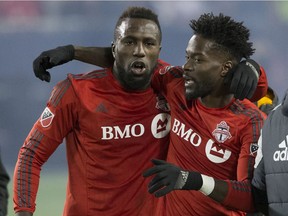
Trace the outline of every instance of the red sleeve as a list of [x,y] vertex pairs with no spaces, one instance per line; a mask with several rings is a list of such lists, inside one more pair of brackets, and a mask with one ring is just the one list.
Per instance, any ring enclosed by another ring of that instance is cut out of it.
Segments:
[[258,110],[247,110],[247,115],[251,115],[250,121],[247,121],[247,124],[243,126],[241,133],[241,137],[240,141],[242,145],[238,160],[237,173],[237,181],[227,180],[228,185],[228,193],[223,203],[225,206],[247,212],[251,212],[254,211],[253,199],[251,189],[251,182],[253,174],[255,159],[258,147],[257,142],[259,138],[261,129],[264,121],[266,117],[263,113]]
[[250,101],[255,102],[257,101],[266,95],[268,88],[268,83],[266,75],[266,73],[263,67],[260,66],[260,74],[257,87],[254,94],[250,100]]
[[31,130],[19,152],[14,172],[13,199],[15,212],[22,211],[35,212],[35,202],[39,184],[41,167],[48,159],[51,155],[62,142],[64,138],[73,127],[76,111],[75,100],[76,96],[72,88],[69,80],[68,79],[58,84],[54,89],[44,111]]
[[155,69],[155,71],[157,71],[162,68],[170,65],[170,64],[161,59],[158,59],[158,63]]

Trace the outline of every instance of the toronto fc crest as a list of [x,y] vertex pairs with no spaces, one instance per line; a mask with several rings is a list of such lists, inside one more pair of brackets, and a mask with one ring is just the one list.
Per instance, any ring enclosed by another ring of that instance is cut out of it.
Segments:
[[170,108],[168,103],[164,96],[163,96],[160,94],[158,94],[156,98],[157,102],[156,101],[156,106],[155,106],[156,108],[166,112],[170,111]]
[[223,143],[228,139],[230,139],[232,137],[230,131],[229,133],[229,128],[230,128],[225,121],[221,121],[217,126],[215,130],[212,133],[215,138],[218,142]]

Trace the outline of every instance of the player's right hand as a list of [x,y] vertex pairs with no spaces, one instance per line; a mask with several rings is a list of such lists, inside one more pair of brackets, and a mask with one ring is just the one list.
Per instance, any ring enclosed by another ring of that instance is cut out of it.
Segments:
[[47,69],[50,69],[56,66],[61,65],[70,61],[74,59],[74,46],[72,45],[68,45],[66,46],[61,46],[54,49],[48,50],[41,53],[33,62],[33,70],[36,77],[43,81],[50,82],[51,76]]

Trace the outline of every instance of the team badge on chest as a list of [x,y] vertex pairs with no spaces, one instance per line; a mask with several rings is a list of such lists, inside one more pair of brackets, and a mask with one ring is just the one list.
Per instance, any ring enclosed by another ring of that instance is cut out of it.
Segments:
[[231,138],[232,137],[230,132],[229,131],[230,128],[225,121],[221,121],[217,126],[215,130],[212,133],[216,140],[220,143],[224,143],[226,140]]

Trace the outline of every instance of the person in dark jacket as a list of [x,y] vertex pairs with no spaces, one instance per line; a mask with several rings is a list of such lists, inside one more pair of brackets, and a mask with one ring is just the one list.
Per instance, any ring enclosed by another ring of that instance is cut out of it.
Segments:
[[254,201],[254,203],[257,209],[266,215],[279,216],[287,216],[288,212],[288,189],[287,185],[288,179],[288,90],[287,90],[282,103],[275,107],[269,114],[263,126],[261,135],[258,142],[259,148],[256,159],[255,165],[254,176],[252,182],[252,186]]
[[8,174],[4,166],[3,165],[1,158],[1,154],[0,157],[0,216],[6,216],[7,214],[8,196],[8,190],[7,186],[10,179]]

